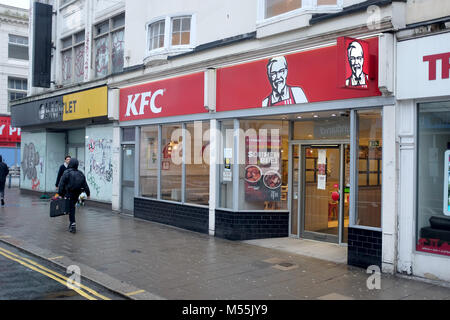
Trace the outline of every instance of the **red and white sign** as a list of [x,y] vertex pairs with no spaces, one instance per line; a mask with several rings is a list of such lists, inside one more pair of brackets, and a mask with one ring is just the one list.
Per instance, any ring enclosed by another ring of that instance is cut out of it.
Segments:
[[[276,57],[224,68],[217,70],[217,112],[250,108],[273,107],[286,105],[367,97],[381,95],[378,86],[378,38],[367,39],[363,41],[357,40],[358,44],[353,43],[356,39],[344,38],[340,40],[344,45],[337,45]],[[351,60],[355,61],[352,69]],[[360,80],[354,80],[360,76]]]
[[448,96],[450,91],[450,32],[438,35],[400,42],[397,44],[397,99],[413,99],[431,97]]
[[5,143],[13,143],[11,144],[20,143],[21,141],[21,129],[19,128],[15,128],[11,126],[11,118],[8,116],[3,116],[5,117],[0,117],[0,143],[4,144]]
[[204,73],[197,73],[190,75],[163,80],[126,88],[120,90],[120,121],[125,121],[165,117],[192,114],[209,112],[204,107]]

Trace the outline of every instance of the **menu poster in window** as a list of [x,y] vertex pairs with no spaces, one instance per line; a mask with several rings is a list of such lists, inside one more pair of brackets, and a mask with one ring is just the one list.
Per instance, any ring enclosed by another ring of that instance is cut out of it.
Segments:
[[444,165],[445,170],[444,189],[444,213],[446,216],[450,216],[450,150],[448,150],[445,154],[445,167]]
[[326,190],[326,177],[327,179],[326,172],[326,165],[327,161],[326,154],[326,150],[322,149],[318,151],[318,164],[317,162],[318,168],[318,173],[317,177],[318,181],[318,187],[316,187],[320,190]]
[[269,137],[263,136],[247,136],[245,141],[246,149],[246,163],[244,176],[245,184],[245,201],[281,201],[281,187],[282,183],[281,170],[281,141],[280,137],[273,140]]

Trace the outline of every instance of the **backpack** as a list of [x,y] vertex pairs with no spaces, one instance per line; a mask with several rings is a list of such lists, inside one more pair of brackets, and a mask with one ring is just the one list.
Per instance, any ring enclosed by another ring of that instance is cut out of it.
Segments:
[[83,173],[79,171],[78,171],[73,170],[68,173],[69,174],[69,178],[67,186],[67,189],[69,193],[81,193],[83,189],[85,180],[85,177]]

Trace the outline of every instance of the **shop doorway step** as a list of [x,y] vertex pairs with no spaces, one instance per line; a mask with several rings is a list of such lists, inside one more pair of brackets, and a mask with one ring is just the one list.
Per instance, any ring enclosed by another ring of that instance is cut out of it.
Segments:
[[305,239],[287,238],[272,238],[270,239],[264,239],[241,241],[244,243],[267,248],[276,249],[286,252],[315,258],[342,264],[347,264],[347,246],[343,246],[335,244]]

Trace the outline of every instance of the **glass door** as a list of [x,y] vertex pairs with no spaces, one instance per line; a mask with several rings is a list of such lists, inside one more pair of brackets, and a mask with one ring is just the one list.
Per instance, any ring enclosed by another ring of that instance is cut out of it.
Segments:
[[302,185],[303,189],[302,196],[302,237],[315,240],[339,243],[340,229],[341,205],[341,145],[319,145],[317,146],[303,146],[302,159],[303,166],[302,175]]
[[122,148],[122,192],[121,196],[122,202],[122,211],[132,213],[134,209],[134,201],[135,193],[134,195],[135,185],[135,145],[123,145]]
[[291,201],[290,222],[290,233],[291,237],[299,237],[299,220],[300,214],[299,208],[300,194],[300,149],[301,151],[300,145],[296,144],[291,146],[291,184],[291,192],[290,197]]

